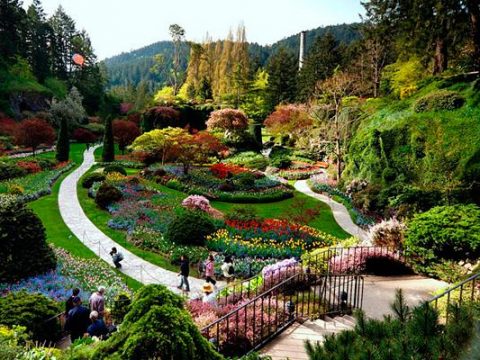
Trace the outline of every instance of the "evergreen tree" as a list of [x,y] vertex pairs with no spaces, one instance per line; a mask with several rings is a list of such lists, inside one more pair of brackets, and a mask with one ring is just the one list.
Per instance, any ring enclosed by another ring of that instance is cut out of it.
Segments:
[[69,152],[70,148],[68,126],[68,122],[66,117],[62,117],[60,121],[60,125],[56,147],[56,157],[57,161],[62,162],[69,160]]
[[113,162],[114,160],[114,140],[113,131],[112,120],[110,116],[105,117],[105,127],[103,147],[102,160],[105,162]]
[[0,55],[6,62],[13,62],[16,56],[25,56],[25,38],[27,26],[27,20],[25,11],[22,9],[20,0],[0,0]]
[[281,103],[289,103],[295,101],[296,96],[298,69],[297,59],[294,54],[288,51],[284,48],[280,48],[277,53],[272,56],[267,66],[268,80],[267,101],[270,112],[277,105]]
[[299,74],[298,93],[298,100],[305,101],[311,98],[316,89],[317,82],[324,80],[331,76],[336,68],[342,65],[342,55],[339,44],[331,33],[328,33],[324,36],[316,39],[306,58],[303,66]]
[[52,72],[59,78],[63,80],[68,80],[69,75],[72,68],[72,63],[71,59],[73,55],[73,48],[72,41],[76,33],[74,20],[66,14],[62,6],[60,5],[54,14],[49,20],[49,25],[51,26],[53,33],[51,41]]

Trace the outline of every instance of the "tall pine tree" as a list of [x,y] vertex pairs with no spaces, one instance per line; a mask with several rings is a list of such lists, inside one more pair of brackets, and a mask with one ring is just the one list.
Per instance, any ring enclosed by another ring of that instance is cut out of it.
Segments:
[[277,105],[281,103],[289,103],[294,102],[296,96],[298,69],[297,59],[295,55],[284,48],[280,48],[270,59],[267,65],[268,83],[267,100],[270,111]]

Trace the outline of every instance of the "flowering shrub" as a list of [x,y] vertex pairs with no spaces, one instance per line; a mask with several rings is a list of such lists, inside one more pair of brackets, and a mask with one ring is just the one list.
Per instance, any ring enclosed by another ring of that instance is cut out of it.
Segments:
[[399,262],[400,254],[396,252],[376,247],[352,247],[331,258],[329,262],[329,265],[331,272],[337,274],[359,272],[365,271],[367,266],[367,261],[373,258],[381,258],[388,261]]
[[221,229],[207,237],[207,247],[211,250],[237,256],[256,256],[266,258],[275,258],[300,257],[303,252],[316,248],[334,244],[339,241],[335,237],[328,235],[308,226],[303,225],[293,224],[285,220],[270,219],[266,219],[261,221],[252,220],[248,221],[226,220],[227,229]]
[[192,195],[185,198],[182,202],[182,206],[183,206],[191,210],[200,210],[206,212],[208,212],[211,208],[209,200],[203,196],[197,195]]
[[220,179],[226,179],[229,174],[236,175],[242,173],[249,172],[249,170],[240,166],[232,164],[218,163],[213,165],[210,168],[210,172],[215,176]]
[[29,161],[20,161],[16,163],[20,168],[24,169],[27,173],[37,173],[43,170],[37,162]]
[[388,220],[384,220],[381,222],[372,226],[369,230],[368,235],[369,240],[373,245],[378,246],[385,246],[389,247],[393,249],[400,249],[403,247],[404,235],[406,228],[405,224],[394,218]]

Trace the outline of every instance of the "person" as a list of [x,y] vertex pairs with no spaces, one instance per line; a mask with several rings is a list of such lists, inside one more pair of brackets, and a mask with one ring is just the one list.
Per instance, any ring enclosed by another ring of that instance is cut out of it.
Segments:
[[80,297],[76,296],[73,301],[74,308],[69,311],[65,327],[70,332],[71,342],[73,343],[77,338],[82,338],[87,331],[87,329],[90,323],[89,318],[89,310],[85,307],[82,304]]
[[207,303],[214,306],[217,306],[217,302],[216,297],[214,286],[210,283],[209,284],[208,282],[203,285],[202,289],[204,293],[202,300],[203,303]]
[[99,318],[99,313],[96,311],[92,311],[89,316],[90,318],[91,324],[88,326],[87,331],[89,335],[89,336],[94,337],[94,336],[99,338],[102,339],[106,338],[109,332],[107,327],[104,322],[103,319]]
[[116,268],[121,268],[122,266],[120,263],[123,259],[124,258],[122,253],[117,251],[116,247],[112,247],[110,254],[112,258],[114,264]]
[[189,272],[189,262],[188,258],[184,255],[182,255],[181,258],[180,267],[180,271],[179,276],[181,277],[180,284],[178,288],[183,290],[183,286],[185,286],[185,291],[189,293],[190,289],[188,280]]
[[69,311],[74,308],[73,300],[74,298],[79,296],[80,290],[81,289],[75,288],[72,291],[72,295],[66,300],[65,309],[65,315],[68,316]]
[[214,287],[216,283],[216,281],[214,278],[214,268],[215,262],[214,264],[214,259],[213,255],[209,255],[209,256],[205,264],[205,272],[206,282],[210,282]]
[[233,280],[234,280],[234,267],[233,262],[231,256],[226,256],[224,260],[224,262],[221,267],[221,269],[225,278],[228,284],[229,283]]
[[89,298],[90,311],[94,311],[98,312],[99,317],[102,318],[104,317],[105,297],[104,299],[105,287],[103,286],[99,286],[97,291],[91,294],[90,299]]

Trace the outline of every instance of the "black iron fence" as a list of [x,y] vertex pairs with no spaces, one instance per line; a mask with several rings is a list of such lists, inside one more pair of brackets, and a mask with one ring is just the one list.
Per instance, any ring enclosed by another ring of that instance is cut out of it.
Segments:
[[441,321],[448,322],[450,318],[449,315],[451,305],[455,304],[460,305],[467,305],[471,306],[476,302],[480,302],[480,272],[471,276],[467,279],[449,288],[440,294],[434,297],[428,301],[439,314]]
[[298,272],[242,304],[237,308],[201,330],[203,335],[213,344],[217,350],[226,356],[239,356],[258,349],[298,319],[317,318],[327,315],[350,313],[355,309],[361,308],[363,296],[363,278],[358,275],[327,275],[319,276],[313,273],[305,272]]

